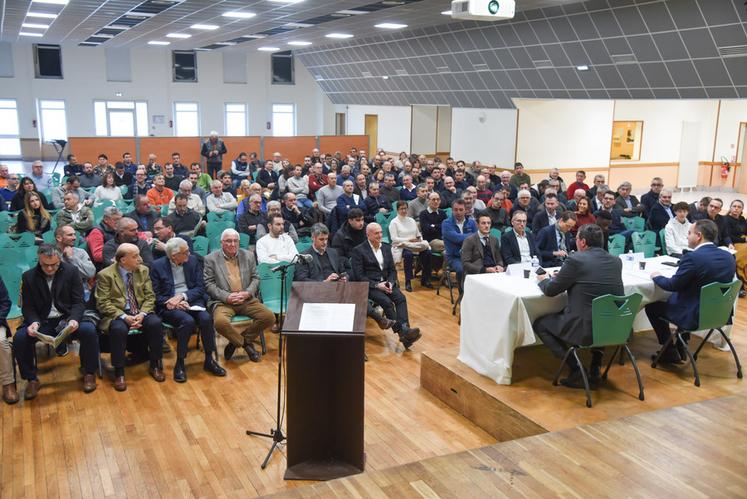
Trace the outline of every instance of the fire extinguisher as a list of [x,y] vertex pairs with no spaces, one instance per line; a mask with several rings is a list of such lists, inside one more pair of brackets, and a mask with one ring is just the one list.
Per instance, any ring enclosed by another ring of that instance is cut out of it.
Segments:
[[727,161],[723,161],[721,167],[721,178],[723,179],[727,179],[730,171],[730,163]]

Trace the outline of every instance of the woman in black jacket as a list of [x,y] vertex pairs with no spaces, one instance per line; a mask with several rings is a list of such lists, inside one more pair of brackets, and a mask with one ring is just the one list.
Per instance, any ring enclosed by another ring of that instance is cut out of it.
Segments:
[[27,192],[36,192],[39,196],[43,207],[47,210],[51,209],[51,206],[44,195],[39,192],[33,180],[29,177],[22,177],[21,184],[11,201],[10,210],[11,211],[25,210],[25,200]]
[[42,242],[42,234],[51,229],[51,216],[42,203],[42,195],[36,192],[27,192],[24,201],[24,209],[18,213],[16,228],[16,233],[31,232],[35,235],[38,243]]

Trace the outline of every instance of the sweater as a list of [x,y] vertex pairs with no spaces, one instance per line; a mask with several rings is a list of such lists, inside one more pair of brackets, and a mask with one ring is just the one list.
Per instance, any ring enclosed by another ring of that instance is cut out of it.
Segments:
[[667,254],[677,253],[678,254],[682,254],[684,249],[689,249],[688,240],[688,234],[691,223],[686,218],[685,223],[680,223],[676,218],[672,218],[665,227],[665,242]]

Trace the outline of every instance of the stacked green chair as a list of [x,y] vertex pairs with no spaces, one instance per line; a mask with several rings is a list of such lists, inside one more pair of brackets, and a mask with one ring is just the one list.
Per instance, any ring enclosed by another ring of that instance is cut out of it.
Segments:
[[240,239],[240,248],[244,249],[248,249],[250,245],[250,237],[248,234],[244,233],[239,233]]
[[216,235],[219,238],[223,231],[228,228],[234,229],[235,225],[233,221],[229,220],[220,222],[218,221],[207,224],[206,229],[206,235],[209,240],[213,239]]
[[645,230],[645,222],[644,218],[639,216],[633,217],[621,217],[621,220],[626,229],[638,232],[641,232]]
[[202,236],[196,236],[192,238],[193,246],[193,252],[203,257],[207,256],[209,252],[209,241],[206,237]]
[[659,232],[659,238],[661,245],[661,249],[662,255],[669,255],[669,252],[666,246],[666,229],[662,228]]
[[617,234],[609,237],[608,244],[608,251],[611,255],[615,256],[619,256],[625,252],[625,238],[622,234]]
[[652,231],[643,231],[639,232],[635,232],[631,234],[631,238],[634,250],[637,253],[644,253],[644,258],[650,258],[654,256],[657,249],[656,242],[656,233]]
[[585,369],[578,355],[578,350],[608,347],[612,346],[616,347],[601,378],[606,379],[613,360],[621,349],[625,352],[630,360],[635,372],[639,388],[638,398],[642,401],[644,400],[644,390],[639,370],[635,359],[627,344],[632,332],[633,323],[642,303],[642,295],[635,293],[626,296],[605,295],[595,298],[592,302],[592,330],[593,344],[586,346],[574,345],[568,348],[553,380],[553,385],[557,386],[559,377],[566,363],[567,358],[572,355],[581,372],[585,390],[587,408],[592,408],[592,403],[589,382]]
[[222,222],[233,221],[235,217],[235,213],[230,211],[225,212],[221,213],[212,212],[208,212],[207,217],[207,223],[218,222]]
[[695,386],[700,386],[700,379],[697,367],[697,358],[702,348],[708,341],[714,331],[718,331],[730,348],[737,367],[737,378],[741,379],[743,375],[740,361],[736,351],[729,337],[724,333],[723,328],[729,323],[741,285],[741,281],[737,280],[730,283],[712,283],[701,288],[699,308],[699,325],[694,331],[709,331],[695,352],[691,353],[682,335],[692,332],[678,326],[675,332],[671,333],[667,341],[663,344],[659,353],[652,363],[652,369],[657,366],[660,356],[670,346],[675,347],[678,341],[686,353],[693,370]]

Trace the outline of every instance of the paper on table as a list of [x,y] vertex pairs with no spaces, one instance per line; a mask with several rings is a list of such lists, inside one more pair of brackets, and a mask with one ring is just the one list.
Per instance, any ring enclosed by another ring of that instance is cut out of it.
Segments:
[[305,303],[303,306],[299,326],[299,331],[353,332],[355,312],[355,304],[351,303]]

